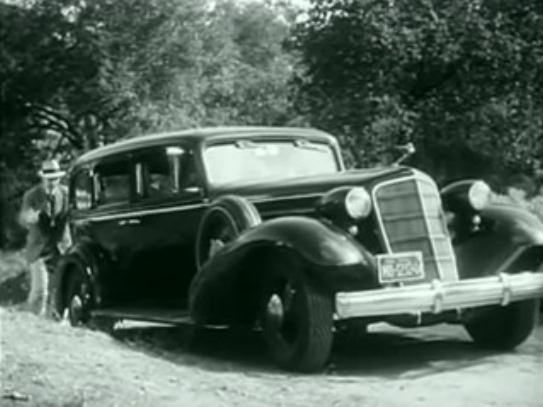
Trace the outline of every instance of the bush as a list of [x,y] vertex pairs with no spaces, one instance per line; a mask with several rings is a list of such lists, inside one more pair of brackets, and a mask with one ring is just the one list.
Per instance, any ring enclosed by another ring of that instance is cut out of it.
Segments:
[[0,305],[11,305],[20,303],[25,301],[27,297],[29,289],[29,285],[26,262],[21,252],[12,252],[0,251]]

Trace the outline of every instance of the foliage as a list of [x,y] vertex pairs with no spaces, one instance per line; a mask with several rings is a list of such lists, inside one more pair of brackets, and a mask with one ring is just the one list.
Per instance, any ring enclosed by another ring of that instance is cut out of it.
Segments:
[[[381,153],[395,144],[413,140],[420,149],[419,163],[444,178],[465,175],[484,175],[505,167],[528,172],[538,168],[542,149],[543,78],[541,68],[543,61],[543,4],[538,0],[459,0],[454,2],[442,0],[314,0],[307,19],[299,24],[293,46],[301,52],[306,69],[299,79],[298,106],[310,117],[313,124],[341,135],[355,163],[359,165],[378,162]],[[475,162],[485,162],[486,168],[471,167],[468,171],[454,166],[455,160],[433,160],[432,155],[459,158],[469,151]]]
[[[64,141],[77,150],[84,150],[124,136],[171,127],[182,127],[221,123],[279,123],[287,119],[286,85],[291,69],[290,57],[281,49],[281,43],[288,34],[288,23],[274,7],[250,4],[241,8],[231,1],[207,2],[196,0],[97,0],[90,2],[71,0],[35,0],[27,8],[3,6],[1,44],[0,49],[3,111],[13,110],[2,124],[2,137],[25,151],[38,139],[49,154],[57,152]],[[1,156],[1,162],[11,167],[8,157]],[[57,151],[51,151],[50,144],[57,144]]]
[[293,67],[293,56],[284,51],[281,44],[288,36],[294,13],[289,6],[279,3],[237,5],[234,0],[210,1],[188,0],[33,0],[16,6],[0,3],[0,124],[0,179],[2,183],[0,202],[19,197],[32,180],[33,169],[41,159],[54,156],[68,162],[83,151],[120,138],[150,132],[208,125],[249,124],[283,124],[292,118],[288,94],[288,83]]

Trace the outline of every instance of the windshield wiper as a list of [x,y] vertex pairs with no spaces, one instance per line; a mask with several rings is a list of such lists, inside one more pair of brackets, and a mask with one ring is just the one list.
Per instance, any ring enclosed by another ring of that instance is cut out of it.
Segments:
[[299,140],[295,140],[294,145],[298,148],[317,151],[323,152],[327,152],[327,151],[326,147],[321,144],[313,143],[307,140],[303,139],[297,139]]
[[236,147],[242,149],[254,149],[261,148],[262,146],[250,140],[239,140],[235,142]]

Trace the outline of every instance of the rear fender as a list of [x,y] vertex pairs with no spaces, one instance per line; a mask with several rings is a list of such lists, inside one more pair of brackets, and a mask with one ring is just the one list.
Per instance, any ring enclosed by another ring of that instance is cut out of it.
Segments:
[[299,267],[305,274],[306,278],[319,288],[331,294],[340,290],[376,287],[376,268],[374,256],[345,232],[330,225],[314,219],[301,217],[285,217],[268,221],[246,231],[233,242],[225,246],[209,261],[200,270],[192,281],[189,294],[191,314],[196,321],[203,323],[223,323],[239,318],[247,322],[254,318],[259,298],[273,267]]
[[537,217],[524,209],[507,205],[494,205],[480,211],[482,222],[480,231],[472,234],[470,238],[464,240],[455,246],[460,276],[466,278],[494,274],[498,272],[517,272],[523,270],[535,270],[539,268],[543,260],[543,225]]
[[94,306],[98,307],[103,302],[104,298],[101,281],[109,265],[105,253],[95,244],[91,242],[83,241],[72,246],[60,259],[56,271],[56,284],[57,288],[55,298],[57,310],[62,310],[66,305],[66,296],[67,285],[70,273],[76,269],[84,273],[91,285],[93,294]]

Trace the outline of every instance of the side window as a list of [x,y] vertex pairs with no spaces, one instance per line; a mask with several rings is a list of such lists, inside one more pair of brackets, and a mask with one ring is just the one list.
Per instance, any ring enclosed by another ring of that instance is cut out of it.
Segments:
[[144,198],[155,199],[175,197],[197,186],[197,179],[194,168],[192,154],[187,150],[179,146],[170,146],[150,149],[142,152],[136,160],[136,176],[138,181],[137,192]]
[[92,204],[92,179],[90,173],[88,169],[85,169],[78,172],[73,179],[72,183],[72,187],[71,198],[72,207],[78,210],[86,210],[91,208]]
[[131,172],[130,160],[123,160],[121,161],[108,162],[98,165],[95,169],[95,184],[97,204],[99,206],[124,202],[128,202],[130,198]]

